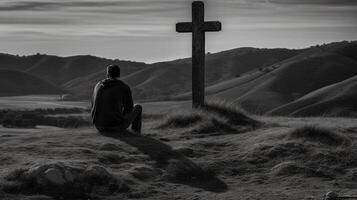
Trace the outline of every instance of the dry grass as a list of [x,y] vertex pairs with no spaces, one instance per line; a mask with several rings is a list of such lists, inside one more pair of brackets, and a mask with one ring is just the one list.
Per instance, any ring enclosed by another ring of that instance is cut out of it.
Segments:
[[239,131],[235,128],[236,127],[230,125],[230,124],[223,120],[218,118],[211,118],[207,120],[206,120],[202,123],[201,123],[194,127],[193,128],[191,131],[191,133],[205,134],[213,133],[214,132],[218,132],[222,134],[225,133],[234,133]]
[[206,102],[204,107],[202,109],[210,113],[213,113],[219,115],[219,116],[227,119],[229,124],[236,125],[252,125],[256,126],[259,125],[259,122],[247,116],[247,113],[237,106],[231,104],[231,103],[221,100],[211,100]]
[[303,175],[307,177],[315,177],[334,178],[339,175],[345,175],[349,169],[353,169],[357,164],[357,157],[355,153],[355,143],[351,140],[353,139],[336,132],[331,129],[317,126],[305,125],[307,126],[298,127],[290,131],[288,131],[286,136],[282,138],[280,137],[279,141],[274,143],[262,143],[251,150],[243,159],[247,162],[256,165],[263,166],[267,168],[271,168],[271,175],[276,176],[286,176]]
[[223,133],[236,133],[242,131],[242,127],[251,129],[258,126],[261,123],[251,118],[238,108],[231,105],[226,102],[222,101],[212,101],[205,104],[203,108],[194,110],[177,113],[170,113],[167,117],[163,118],[157,127],[158,129],[170,128],[175,129],[180,128],[184,128],[188,129],[187,133],[188,132],[196,134]]
[[350,140],[346,137],[341,135],[341,134],[333,132],[333,131],[327,128],[320,127],[311,125],[307,125],[296,129],[289,133],[288,138],[291,139],[301,139],[305,141],[322,143],[323,144],[336,146],[350,143]]
[[197,124],[197,123],[202,121],[204,117],[201,113],[197,112],[180,112],[182,113],[178,113],[172,114],[167,116],[164,120],[158,127],[159,128],[183,128],[191,126]]

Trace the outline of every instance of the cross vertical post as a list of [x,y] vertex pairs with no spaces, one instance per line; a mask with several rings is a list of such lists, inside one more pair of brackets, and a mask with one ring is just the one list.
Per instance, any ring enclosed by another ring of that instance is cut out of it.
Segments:
[[205,34],[201,27],[204,23],[204,6],[202,2],[194,2],[192,5],[192,21],[193,25],[192,38],[192,92],[192,97],[193,107],[197,108],[204,104],[205,92],[205,38]]
[[204,22],[204,3],[200,1],[194,1],[192,4],[192,22],[185,22],[176,24],[176,31],[182,33],[192,32],[192,102],[193,108],[198,108],[204,106],[205,92],[205,32],[221,31],[221,23],[216,21],[210,22]]

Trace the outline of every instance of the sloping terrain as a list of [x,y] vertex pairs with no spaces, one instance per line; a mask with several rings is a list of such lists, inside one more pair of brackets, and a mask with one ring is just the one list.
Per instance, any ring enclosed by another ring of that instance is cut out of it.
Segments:
[[100,72],[105,71],[106,66],[110,64],[118,64],[121,68],[124,74],[129,72],[127,71],[133,72],[142,68],[145,67],[145,63],[139,63],[123,61],[105,59],[92,56],[77,56],[62,58],[63,57],[48,56],[44,56],[42,59],[30,68],[25,71],[43,77],[47,80],[60,85],[72,80],[76,78],[86,76],[96,72]]
[[[212,96],[232,101],[249,111],[255,113],[264,113],[294,101],[309,93],[319,89],[345,80],[357,75],[357,62],[349,51],[341,51],[341,49],[332,45],[326,47],[312,50],[286,60],[278,64],[279,66],[275,68],[271,67],[266,69],[260,76],[255,75],[250,81],[241,81],[244,80],[249,80],[250,74],[230,81],[237,82],[236,86],[231,86],[227,89],[214,94]],[[347,43],[342,48],[350,47],[351,48],[357,46],[357,43]],[[352,108],[351,112],[357,112]],[[343,107],[343,102],[341,102],[341,106]],[[354,82],[355,79],[350,81]]]
[[312,92],[290,103],[272,110],[268,114],[274,115],[293,116],[343,116],[350,117],[352,116],[357,117],[357,80],[357,76],[353,77],[335,84],[324,87],[318,90]]
[[124,74],[126,73],[133,72],[145,67],[146,63],[141,63],[128,61],[112,60],[88,55],[80,56],[63,57],[48,55],[38,54],[30,56],[16,56],[5,54],[0,54],[0,69],[8,69],[22,71],[27,72],[34,75],[42,78],[59,86],[68,82],[76,78],[83,77],[92,74],[92,73],[105,71],[105,67],[110,64],[116,64],[120,65]]
[[[206,57],[206,95],[212,98],[217,98],[231,101],[248,111],[256,114],[275,113],[275,110],[298,100],[308,94],[323,88],[346,80],[357,75],[357,42],[338,42],[299,50],[275,49],[240,48],[212,54],[208,53]],[[113,60],[88,56],[59,57],[55,56],[38,55],[23,57],[0,54],[0,68],[11,68],[21,70],[45,79],[68,91],[65,100],[86,100],[90,99],[94,85],[105,77],[105,66],[111,63],[115,63],[122,67],[122,79],[131,86],[134,98],[138,101],[150,102],[155,101],[178,101],[191,99],[191,60],[187,58],[173,61],[150,64]],[[330,99],[329,102],[334,102],[342,105],[336,106],[331,103],[314,102],[310,99],[308,103],[320,105],[295,115],[317,115],[321,114],[343,116],[355,116],[356,109],[347,102],[353,102],[355,97],[349,95],[346,100]],[[295,105],[296,111],[303,108],[296,108],[300,103]],[[346,109],[352,109],[344,115]]]
[[[149,64],[132,62],[128,61],[113,60],[91,56],[82,56],[62,57],[38,54],[31,56],[14,56],[6,54],[0,54],[0,68],[24,71],[44,79],[63,88],[71,93],[71,99],[88,99],[96,82],[105,78],[105,67],[109,64],[115,63],[121,67],[123,79],[133,88],[133,93],[135,98],[143,100],[157,100],[168,99],[176,95],[187,92],[191,89],[191,61],[189,58],[167,62]],[[206,84],[210,85],[239,76],[243,73],[270,65],[296,55],[305,50],[273,49],[239,48],[213,54],[207,54],[206,79]]]
[[[177,95],[187,92],[191,90],[191,81],[192,77],[191,70],[191,59],[182,59],[168,62],[155,63],[126,76],[123,74],[122,79],[128,83],[132,88],[134,98],[142,100],[163,100],[170,99]],[[304,50],[271,49],[240,48],[213,54],[208,54],[206,62],[206,85],[209,86],[225,80],[231,79],[249,71],[268,66],[291,57],[303,51]],[[92,74],[87,77],[79,78],[64,85],[66,89],[70,91],[74,94],[79,94],[80,98],[88,98],[96,82],[104,77],[103,73]]]
[[20,56],[16,55],[4,54],[0,53],[0,69],[7,69],[14,70],[23,71],[27,69],[32,66],[41,59],[41,56],[37,55],[29,56]]
[[63,94],[67,92],[54,85],[46,81],[32,75],[23,72],[10,70],[0,69],[0,96],[13,96],[31,94]]

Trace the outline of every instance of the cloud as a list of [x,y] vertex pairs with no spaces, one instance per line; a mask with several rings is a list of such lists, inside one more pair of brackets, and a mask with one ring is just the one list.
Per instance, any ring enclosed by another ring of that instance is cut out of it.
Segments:
[[163,11],[166,8],[175,6],[181,4],[179,1],[161,0],[124,0],[112,1],[114,0],[108,1],[94,1],[84,0],[70,1],[66,0],[60,1],[49,0],[45,1],[10,1],[0,2],[0,10],[3,11],[45,11],[66,9],[71,8],[69,9],[84,8],[94,8],[98,9],[111,7],[111,8],[115,7],[120,8],[144,10],[148,7],[157,6],[158,8],[162,7]]
[[338,5],[342,6],[351,5],[357,5],[357,1],[353,0],[265,0],[270,3],[283,4],[295,4],[306,5]]
[[[191,0],[0,0],[0,42],[16,41],[19,46],[23,44],[25,49],[32,49],[38,45],[32,40],[40,41],[44,40],[49,41],[48,45],[40,47],[55,51],[57,45],[63,42],[70,44],[78,40],[84,46],[91,41],[98,41],[102,39],[107,41],[107,45],[111,44],[111,39],[126,43],[139,41],[155,48],[159,43],[172,44],[173,49],[180,45],[178,38],[184,38],[185,42],[190,43],[189,34],[175,34],[175,22],[191,21]],[[209,43],[214,43],[222,49],[233,48],[244,42],[253,44],[261,36],[261,41],[276,42],[283,38],[283,34],[295,36],[299,32],[302,40],[310,38],[316,39],[316,35],[327,38],[336,38],[347,39],[357,34],[357,0],[206,0],[206,20],[219,20],[223,22],[223,31],[219,33],[209,34],[207,38],[218,36],[216,41],[210,39]],[[121,49],[125,53],[125,47],[114,45],[110,47],[99,47],[98,51],[102,48]],[[169,45],[165,45],[167,52],[161,52],[168,55]],[[0,50],[10,48],[2,45]],[[293,37],[292,43],[297,43]],[[170,55],[176,55],[172,51]],[[136,45],[132,45],[133,50]]]
[[32,24],[41,25],[51,25],[55,24],[60,25],[64,25],[73,24],[75,21],[72,19],[58,18],[47,16],[49,17],[29,17],[11,16],[13,17],[5,16],[1,16],[0,14],[0,25],[12,25],[10,24],[17,25],[34,25]]

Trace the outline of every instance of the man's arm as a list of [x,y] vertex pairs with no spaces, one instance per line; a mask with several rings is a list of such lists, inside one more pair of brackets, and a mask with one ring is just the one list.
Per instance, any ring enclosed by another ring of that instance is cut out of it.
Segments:
[[94,88],[93,91],[93,92],[92,96],[90,100],[91,106],[90,104],[91,108],[92,109],[93,109],[96,96],[98,88],[99,83],[97,83]]
[[132,111],[133,109],[133,102],[132,95],[131,91],[129,87],[127,87],[126,92],[126,93],[123,98],[123,103],[124,109],[123,114],[126,114]]
[[96,99],[96,97],[98,90],[99,84],[98,82],[94,88],[93,93],[91,99],[91,113],[93,119],[94,117],[96,107],[95,103]]

